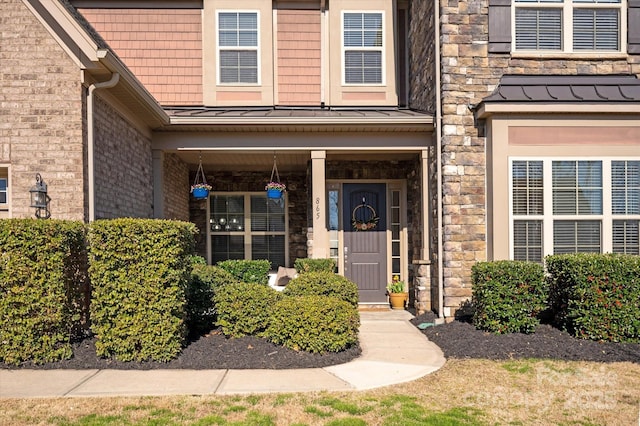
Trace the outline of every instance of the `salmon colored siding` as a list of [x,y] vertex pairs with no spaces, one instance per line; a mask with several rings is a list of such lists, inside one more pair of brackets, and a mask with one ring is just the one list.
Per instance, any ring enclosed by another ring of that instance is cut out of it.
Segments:
[[202,105],[202,47],[201,10],[150,9],[78,9],[156,99],[163,105]]
[[320,105],[321,99],[321,51],[320,12],[303,10],[278,10],[277,35],[277,65],[278,87],[278,105]]

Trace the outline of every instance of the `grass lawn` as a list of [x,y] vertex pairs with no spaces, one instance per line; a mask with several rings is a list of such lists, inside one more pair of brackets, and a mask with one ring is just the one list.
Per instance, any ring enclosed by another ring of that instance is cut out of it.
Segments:
[[252,426],[269,425],[396,425],[400,426],[421,425],[639,425],[640,421],[640,365],[629,363],[604,364],[600,363],[539,360],[500,361],[476,360],[450,360],[440,371],[413,382],[364,392],[272,394],[237,396],[194,396],[102,398],[12,399],[0,400],[0,425],[248,425]]

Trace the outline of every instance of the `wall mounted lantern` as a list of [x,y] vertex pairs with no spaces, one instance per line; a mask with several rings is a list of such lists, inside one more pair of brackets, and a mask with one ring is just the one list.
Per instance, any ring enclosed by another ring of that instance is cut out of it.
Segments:
[[47,194],[47,185],[42,179],[41,175],[38,172],[36,175],[36,184],[29,190],[31,198],[31,207],[36,209],[35,214],[37,218],[42,219],[46,219],[50,217],[50,212],[48,208],[50,198]]

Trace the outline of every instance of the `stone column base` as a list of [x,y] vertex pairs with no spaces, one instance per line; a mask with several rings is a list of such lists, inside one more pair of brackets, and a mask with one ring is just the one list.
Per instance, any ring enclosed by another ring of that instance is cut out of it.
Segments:
[[416,311],[416,315],[420,315],[431,311],[431,296],[430,261],[424,260],[414,261],[414,307]]

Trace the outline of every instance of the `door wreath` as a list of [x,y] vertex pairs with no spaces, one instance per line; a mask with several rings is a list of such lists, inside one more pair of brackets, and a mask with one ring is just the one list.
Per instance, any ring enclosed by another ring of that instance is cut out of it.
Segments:
[[369,231],[375,229],[380,219],[375,210],[372,206],[363,203],[356,206],[352,212],[352,226],[355,231]]

